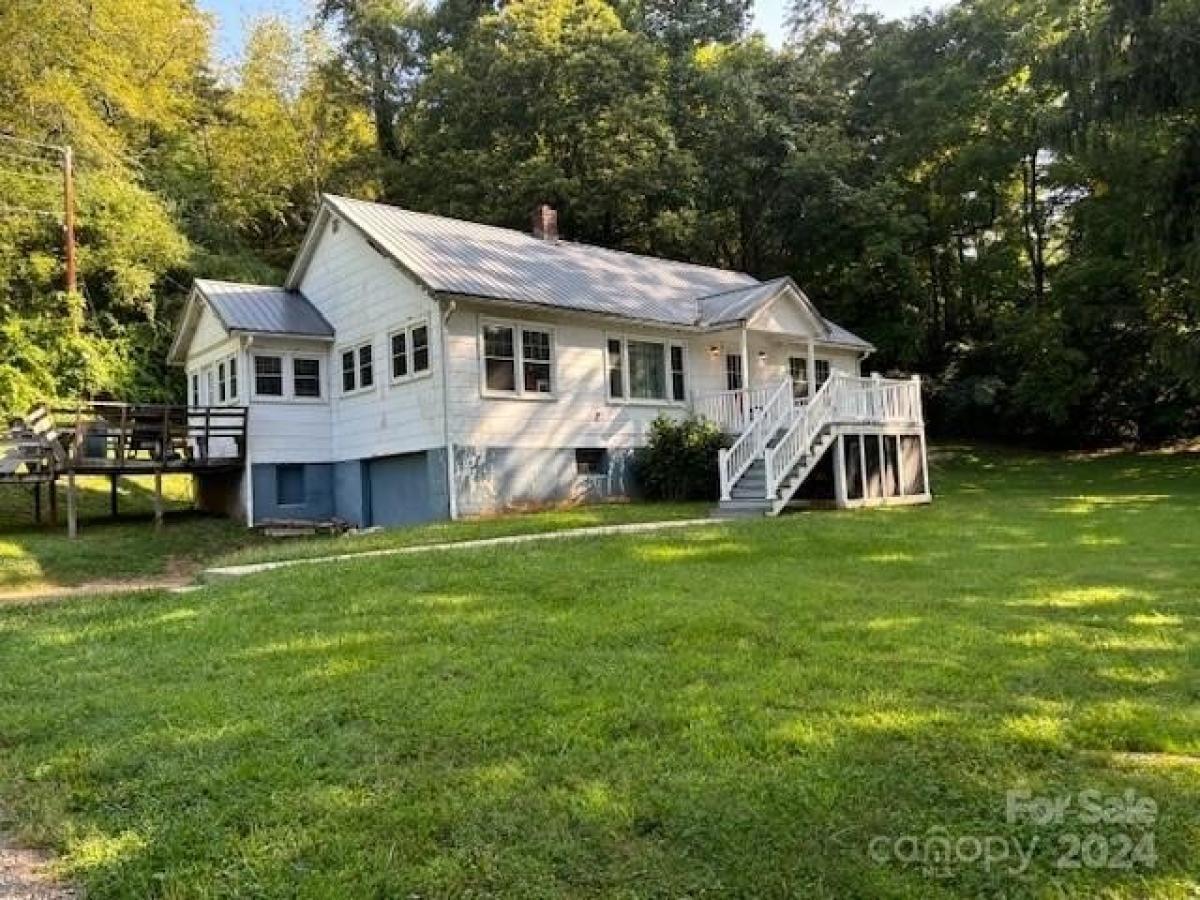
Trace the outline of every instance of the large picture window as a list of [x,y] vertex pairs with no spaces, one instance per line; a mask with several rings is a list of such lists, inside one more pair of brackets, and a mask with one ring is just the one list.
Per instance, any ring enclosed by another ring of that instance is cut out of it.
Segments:
[[685,402],[687,394],[687,369],[685,344],[629,338],[608,338],[606,350],[608,397],[615,400],[626,399],[637,401]]
[[486,322],[481,325],[481,337],[483,364],[483,390],[485,394],[507,394],[530,397],[550,397],[554,389],[554,340],[552,330],[517,324]]

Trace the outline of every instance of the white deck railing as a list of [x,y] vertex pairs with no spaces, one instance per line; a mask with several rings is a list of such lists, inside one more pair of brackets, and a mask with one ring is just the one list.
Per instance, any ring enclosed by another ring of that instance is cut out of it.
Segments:
[[766,393],[765,399],[754,412],[750,423],[730,448],[720,450],[719,455],[720,488],[722,500],[729,500],[732,487],[764,451],[769,440],[788,419],[793,409],[794,404],[791,378],[784,378],[772,388],[760,389]]
[[741,434],[766,405],[776,385],[745,390],[731,390],[705,394],[695,398],[693,405],[694,411],[715,424],[726,433]]
[[881,425],[898,424],[922,425],[922,411],[919,379],[900,380],[832,374],[805,406],[795,408],[790,417],[790,423],[783,423],[786,432],[776,446],[764,450],[767,498],[777,499],[780,485],[805,454],[809,453],[823,428],[836,423]]

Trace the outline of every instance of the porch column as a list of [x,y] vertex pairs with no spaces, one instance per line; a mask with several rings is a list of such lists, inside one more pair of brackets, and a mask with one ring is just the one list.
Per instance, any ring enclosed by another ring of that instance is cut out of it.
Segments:
[[748,329],[743,326],[741,333],[740,350],[742,362],[743,383],[742,388],[743,392],[748,392],[750,388],[750,370],[748,346]]
[[815,363],[815,348],[813,338],[807,339],[807,385],[809,399],[813,396],[817,388],[815,381],[816,374]]

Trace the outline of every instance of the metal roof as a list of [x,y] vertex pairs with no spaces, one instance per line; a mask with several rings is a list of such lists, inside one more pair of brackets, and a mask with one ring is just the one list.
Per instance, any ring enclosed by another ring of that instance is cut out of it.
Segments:
[[746,320],[790,286],[817,319],[829,325],[826,341],[869,350],[873,345],[824,319],[789,277],[763,282],[745,273],[635,254],[561,240],[546,240],[521,231],[402,209],[384,204],[325,194],[323,206],[287,279],[289,288],[298,285],[329,211],[355,227],[371,244],[426,286],[432,293],[528,304],[682,327],[722,327]]
[[748,274],[621,252],[567,241],[549,241],[520,231],[409,211],[386,205],[326,195],[329,206],[374,241],[380,248],[436,292],[506,300],[667,324],[697,325],[699,297],[759,284]]
[[196,279],[195,286],[208,303],[227,330],[271,334],[324,337],[333,337],[334,329],[310,301],[299,292],[275,287],[200,279]]

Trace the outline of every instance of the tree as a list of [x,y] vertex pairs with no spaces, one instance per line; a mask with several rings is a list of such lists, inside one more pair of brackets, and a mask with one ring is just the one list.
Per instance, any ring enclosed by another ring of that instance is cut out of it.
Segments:
[[525,227],[536,203],[549,202],[559,208],[563,230],[580,239],[633,247],[650,245],[657,204],[679,167],[663,94],[663,65],[646,39],[625,29],[611,8],[599,0],[519,0],[481,21],[462,49],[437,56],[421,92],[414,127],[415,160],[403,179],[402,201],[452,214]]

